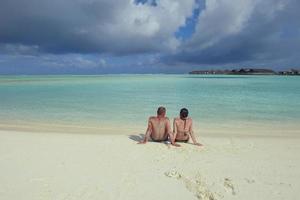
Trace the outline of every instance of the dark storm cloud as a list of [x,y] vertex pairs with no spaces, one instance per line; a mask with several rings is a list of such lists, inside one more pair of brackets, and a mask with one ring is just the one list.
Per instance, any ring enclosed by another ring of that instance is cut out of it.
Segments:
[[[13,0],[2,0],[0,4],[0,41],[1,49],[5,51],[6,45],[36,46],[40,52],[55,53],[55,54],[66,53],[93,53],[126,54],[151,52],[169,50],[174,49],[177,44],[176,39],[173,34],[179,26],[183,25],[187,16],[191,15],[195,4],[194,0],[180,1],[173,1],[165,0],[153,7],[153,1],[145,2],[141,4],[133,1],[118,0],[114,1],[106,0],[55,0],[51,1],[41,0],[29,0],[25,1]],[[167,11],[170,6],[173,10]]]
[[[24,1],[10,0],[6,1],[1,1],[0,14],[0,42],[8,44],[37,45],[41,51],[56,53],[73,52],[91,52],[96,51],[100,52],[104,50],[106,45],[106,41],[97,39],[94,33],[93,27],[97,24],[111,23],[114,19],[114,12],[118,12],[118,10],[114,3],[108,1],[104,2],[89,2],[85,3],[78,1],[74,3],[70,3],[70,1],[42,1],[36,0]],[[102,37],[106,37],[102,32]]]

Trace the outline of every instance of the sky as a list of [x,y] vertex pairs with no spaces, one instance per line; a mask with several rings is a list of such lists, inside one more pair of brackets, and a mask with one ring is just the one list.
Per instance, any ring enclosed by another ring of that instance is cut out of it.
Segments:
[[284,70],[292,68],[300,69],[300,0],[294,0],[129,0],[28,0],[24,1],[16,0],[0,0],[0,74],[104,74],[127,73],[186,73],[192,70],[211,69],[233,69],[245,67],[262,68],[270,68],[276,70]]

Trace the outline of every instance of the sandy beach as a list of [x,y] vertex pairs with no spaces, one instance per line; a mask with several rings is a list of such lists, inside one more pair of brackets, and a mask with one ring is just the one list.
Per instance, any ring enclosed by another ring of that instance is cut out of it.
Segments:
[[[300,200],[300,19],[300,0],[246,0],[242,1],[218,0],[66,0],[62,1],[32,0],[1,0],[0,5],[0,200]],[[180,146],[173,143],[181,140]]]
[[138,145],[136,141],[140,139],[140,135],[77,134],[0,131],[0,195],[2,200],[18,200],[53,199],[57,200],[94,199],[201,199],[206,200],[225,199],[241,199],[245,200],[264,199],[278,199],[293,200],[298,198],[298,189],[300,185],[299,176],[300,156],[299,137],[293,136],[286,137],[280,136],[273,137],[253,136],[209,136],[197,137],[206,146],[200,147],[189,144],[184,144],[179,148],[160,143],[149,142],[145,145]]

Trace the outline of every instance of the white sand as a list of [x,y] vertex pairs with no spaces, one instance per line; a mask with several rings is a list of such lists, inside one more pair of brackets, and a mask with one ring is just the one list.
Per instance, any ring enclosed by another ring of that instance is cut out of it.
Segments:
[[202,199],[207,200],[222,199],[257,200],[276,199],[292,200],[299,199],[300,177],[300,137],[294,137],[205,137],[200,141],[206,145],[202,148],[189,144],[183,144],[181,148],[170,147],[159,143],[149,143],[145,145],[137,145],[133,139],[139,138],[120,135],[37,133],[5,131],[0,131],[0,200],[33,200],[40,199],[63,200],[106,199]]

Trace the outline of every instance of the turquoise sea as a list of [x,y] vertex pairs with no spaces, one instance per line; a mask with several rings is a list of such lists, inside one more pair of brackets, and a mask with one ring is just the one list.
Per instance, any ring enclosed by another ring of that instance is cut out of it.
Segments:
[[190,115],[194,120],[195,131],[201,133],[228,133],[233,132],[239,134],[259,134],[263,132],[267,134],[297,134],[300,127],[300,77],[284,76],[194,75],[110,75],[88,76],[61,76],[0,76],[0,129],[11,129],[63,131],[100,132],[116,132],[125,133],[132,132],[143,133],[146,127],[148,117],[156,114],[157,107],[163,104],[167,109],[167,114],[170,119],[177,116],[180,108],[185,107],[189,109]]

